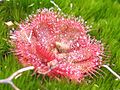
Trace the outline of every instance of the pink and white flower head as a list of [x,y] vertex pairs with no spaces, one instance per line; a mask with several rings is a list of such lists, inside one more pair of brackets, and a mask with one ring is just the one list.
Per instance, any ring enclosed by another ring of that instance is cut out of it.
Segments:
[[36,73],[45,74],[48,76],[53,77],[65,77],[75,81],[79,82],[86,76],[92,74],[94,74],[99,67],[103,64],[102,60],[102,56],[104,52],[104,49],[101,43],[95,39],[91,39],[89,34],[87,34],[87,30],[85,26],[75,19],[71,18],[67,18],[61,15],[60,15],[56,12],[46,9],[42,9],[35,15],[29,17],[29,19],[24,22],[21,23],[18,28],[12,35],[13,38],[12,41],[15,46],[15,51],[19,61],[25,66],[31,66],[31,65],[35,67],[35,71]]

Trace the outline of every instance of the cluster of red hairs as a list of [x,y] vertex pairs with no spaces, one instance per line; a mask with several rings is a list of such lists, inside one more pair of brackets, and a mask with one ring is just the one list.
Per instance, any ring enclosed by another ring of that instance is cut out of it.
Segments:
[[102,44],[94,38],[95,39],[91,39],[90,35],[89,35],[86,27],[80,22],[74,18],[68,18],[63,16],[65,15],[61,15],[57,12],[50,10],[46,9],[42,9],[36,14],[29,17],[26,21],[21,23],[17,29],[12,35],[12,40],[11,40],[15,46],[15,51],[19,61],[25,66],[34,66],[35,70],[36,73],[45,74],[48,76],[53,77],[64,77],[79,82],[86,76],[96,73],[99,68],[102,64],[102,56],[104,53],[104,49]]

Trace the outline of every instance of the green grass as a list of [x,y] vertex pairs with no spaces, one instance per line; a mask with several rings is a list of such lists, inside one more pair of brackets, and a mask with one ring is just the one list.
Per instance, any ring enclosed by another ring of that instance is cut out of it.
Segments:
[[[91,35],[96,37],[99,41],[100,40],[109,46],[109,50],[111,51],[111,55],[109,59],[109,64],[111,68],[119,74],[120,74],[120,1],[118,0],[55,0],[55,4],[56,2],[65,14],[72,15],[77,16],[75,17],[82,16],[88,23],[88,24],[93,26],[92,30],[90,33]],[[1,3],[0,4],[0,79],[5,78],[12,74],[14,72],[22,67],[17,61],[16,57],[10,51],[11,46],[8,42],[9,38],[9,34],[10,28],[7,27],[4,23],[8,21],[19,22],[24,19],[34,11],[35,11],[39,8],[46,8],[55,7],[51,4],[49,0],[11,0],[9,1],[5,1]],[[116,76],[115,78],[110,72],[103,68],[101,68],[105,71],[106,75],[105,74],[103,79],[100,75],[98,78],[94,78],[95,80],[88,78],[84,80],[87,82],[83,82],[79,84],[77,83],[71,82],[67,80],[63,80],[59,81],[53,79],[45,78],[45,80],[42,80],[41,77],[37,78],[35,76],[31,76],[32,72],[33,71],[30,71],[24,72],[22,76],[15,80],[14,81],[15,84],[22,90],[120,90],[120,80],[116,80]],[[11,86],[6,84],[0,84],[0,90],[12,90]],[[73,5],[72,9],[70,6],[71,2]]]

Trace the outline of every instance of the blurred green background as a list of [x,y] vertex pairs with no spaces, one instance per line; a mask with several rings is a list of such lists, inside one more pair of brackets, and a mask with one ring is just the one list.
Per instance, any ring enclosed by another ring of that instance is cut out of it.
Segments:
[[[120,74],[120,0],[55,0],[54,2],[60,7],[63,13],[76,16],[76,17],[81,16],[85,19],[84,20],[88,22],[88,25],[92,25],[93,27],[91,32],[90,33],[91,35],[96,37],[98,40],[102,40],[102,42],[109,46],[110,55],[110,58],[108,58],[110,67],[119,74]],[[3,0],[5,1],[0,1],[0,80],[9,76],[14,72],[19,69],[23,67],[18,63],[16,58],[10,50],[11,46],[8,42],[9,38],[9,33],[11,28],[6,26],[4,22],[10,21],[19,23],[22,19],[23,20],[34,11],[35,11],[39,8],[50,8],[52,7],[57,8],[48,0]],[[91,79],[87,77],[84,82],[78,84],[78,83],[71,82],[68,80],[64,80],[58,81],[54,79],[49,79],[47,76],[43,81],[42,79],[42,75],[38,78],[36,78],[36,75],[31,77],[32,71],[28,71],[23,73],[22,76],[17,79],[14,79],[14,83],[22,90],[120,90],[120,80],[117,80],[109,71],[104,68],[101,69],[107,74],[103,77],[98,75],[97,74],[98,78],[94,77],[94,79]],[[11,86],[6,84],[0,84],[0,90],[12,90]]]

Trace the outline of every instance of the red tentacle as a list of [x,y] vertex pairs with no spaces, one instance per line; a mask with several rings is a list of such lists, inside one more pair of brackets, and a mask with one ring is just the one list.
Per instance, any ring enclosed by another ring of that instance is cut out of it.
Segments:
[[38,56],[43,58],[43,62],[49,62],[55,59],[55,55],[51,52],[41,45],[36,45],[36,52]]

